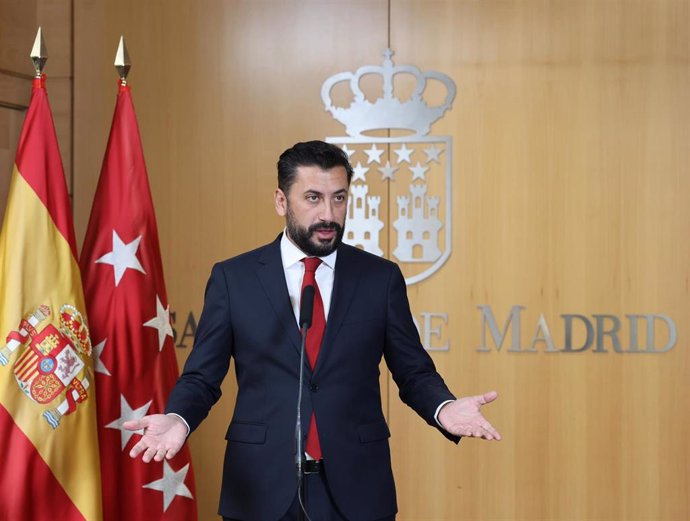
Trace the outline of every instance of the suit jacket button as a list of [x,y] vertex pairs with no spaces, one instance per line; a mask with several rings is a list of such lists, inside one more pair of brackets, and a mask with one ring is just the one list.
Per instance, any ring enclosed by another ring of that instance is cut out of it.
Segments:
[[314,384],[311,384],[310,386],[310,390],[313,392],[317,392],[319,388],[318,385]]

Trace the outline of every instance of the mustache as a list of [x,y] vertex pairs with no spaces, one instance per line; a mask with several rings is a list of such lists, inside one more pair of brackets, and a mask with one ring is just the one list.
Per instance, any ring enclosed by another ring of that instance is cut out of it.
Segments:
[[308,229],[309,233],[311,234],[317,231],[322,230],[334,230],[339,233],[342,231],[342,227],[339,223],[332,221],[327,222],[322,222],[317,224],[311,225]]

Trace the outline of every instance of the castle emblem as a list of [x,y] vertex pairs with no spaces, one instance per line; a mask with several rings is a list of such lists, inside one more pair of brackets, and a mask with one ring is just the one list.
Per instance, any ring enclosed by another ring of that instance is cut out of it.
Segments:
[[88,367],[85,361],[91,356],[91,343],[88,329],[80,312],[72,305],[66,304],[60,307],[58,317],[52,317],[51,307],[43,304],[22,320],[16,330],[9,333],[6,338],[6,343],[0,351],[0,366],[7,366],[13,353],[18,352],[13,368],[13,372],[18,385],[25,396],[44,408],[43,417],[53,429],[57,428],[62,417],[75,411],[78,404],[87,399],[90,382],[88,376]]
[[[328,142],[339,145],[349,156],[354,172],[351,184],[344,241],[374,254],[394,259],[402,268],[408,285],[422,281],[441,268],[451,253],[452,140],[450,136],[429,135],[431,125],[450,109],[456,93],[455,83],[446,75],[436,71],[423,71],[412,65],[395,66],[392,60],[393,51],[386,49],[382,66],[369,65],[361,67],[355,72],[341,72],[330,77],[322,84],[321,95],[326,111],[345,126],[346,136],[326,138]],[[440,90],[442,99],[437,104],[429,102]],[[381,89],[372,88],[377,79]]]

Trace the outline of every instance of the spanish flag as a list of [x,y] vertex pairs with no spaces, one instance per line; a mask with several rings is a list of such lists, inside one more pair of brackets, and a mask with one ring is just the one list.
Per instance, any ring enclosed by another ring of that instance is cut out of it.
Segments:
[[88,330],[69,198],[43,76],[34,80],[31,100],[19,142],[0,239],[0,456],[3,462],[0,477],[0,520],[102,520],[101,492],[91,340]]

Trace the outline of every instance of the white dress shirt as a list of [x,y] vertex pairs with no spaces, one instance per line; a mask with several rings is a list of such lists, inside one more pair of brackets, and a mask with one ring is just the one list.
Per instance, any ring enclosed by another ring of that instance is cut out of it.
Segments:
[[[280,245],[282,262],[289,296],[296,322],[299,321],[301,291],[305,268],[303,261],[306,254],[287,238],[287,233],[283,232]],[[324,313],[327,322],[330,307],[334,276],[334,272],[337,255],[337,250],[321,258],[322,262],[318,267],[315,274],[316,280],[323,303]]]

